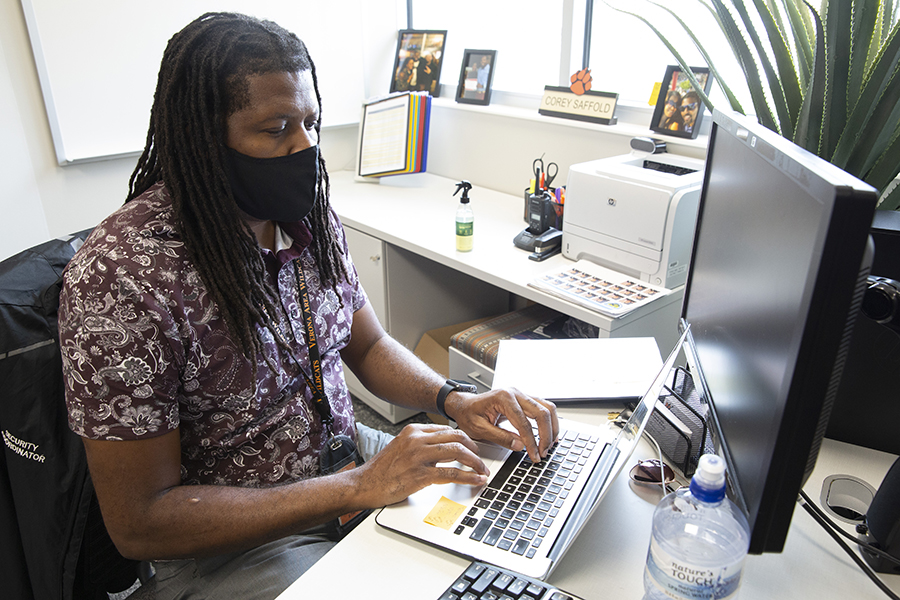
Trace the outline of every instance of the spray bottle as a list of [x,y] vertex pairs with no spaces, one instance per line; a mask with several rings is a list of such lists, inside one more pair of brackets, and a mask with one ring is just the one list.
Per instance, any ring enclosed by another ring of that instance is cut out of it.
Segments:
[[474,214],[469,203],[468,191],[473,187],[470,182],[463,180],[457,184],[457,188],[453,195],[455,196],[461,189],[463,192],[456,213],[456,250],[464,252],[471,251],[473,247],[473,238]]

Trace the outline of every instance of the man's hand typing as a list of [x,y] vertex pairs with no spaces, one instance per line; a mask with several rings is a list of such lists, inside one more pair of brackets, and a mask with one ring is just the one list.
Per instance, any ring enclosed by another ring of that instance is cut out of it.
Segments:
[[[488,391],[487,393],[476,395],[454,392],[449,395],[445,404],[445,410],[472,439],[496,443],[501,446],[517,451],[525,450],[533,461],[538,462],[548,451],[557,438],[559,430],[558,418],[555,405],[551,402],[525,394],[514,388]],[[498,426],[502,418],[506,418],[519,434],[514,433]],[[529,418],[535,422],[538,430],[538,439],[536,441]]]
[[[406,426],[397,437],[375,456],[358,469],[359,482],[366,497],[372,500],[364,502],[366,506],[382,506],[402,501],[413,493],[431,484],[456,483],[477,486],[485,484],[489,474],[484,464],[477,454],[477,446],[464,431],[437,424],[412,424]],[[455,461],[472,470],[457,468],[447,464]]]

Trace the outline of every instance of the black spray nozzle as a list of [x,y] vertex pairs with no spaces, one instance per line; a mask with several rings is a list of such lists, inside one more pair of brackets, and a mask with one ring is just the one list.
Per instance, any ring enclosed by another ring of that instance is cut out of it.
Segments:
[[472,184],[465,180],[463,180],[456,184],[457,188],[453,195],[455,196],[460,190],[464,190],[461,198],[461,203],[469,203],[468,191],[472,188]]

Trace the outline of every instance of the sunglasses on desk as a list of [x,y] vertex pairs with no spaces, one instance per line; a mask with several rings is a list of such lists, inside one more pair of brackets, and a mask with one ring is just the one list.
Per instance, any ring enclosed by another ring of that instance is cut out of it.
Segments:
[[671,467],[663,463],[658,459],[645,459],[639,461],[629,472],[630,478],[637,483],[653,485],[662,485],[667,486],[675,481],[675,474]]

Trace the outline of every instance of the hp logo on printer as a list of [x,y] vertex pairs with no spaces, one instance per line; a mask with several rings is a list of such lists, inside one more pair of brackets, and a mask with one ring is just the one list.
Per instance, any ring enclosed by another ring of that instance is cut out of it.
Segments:
[[616,206],[617,201],[613,198],[609,198],[608,201],[607,200],[609,206]]

